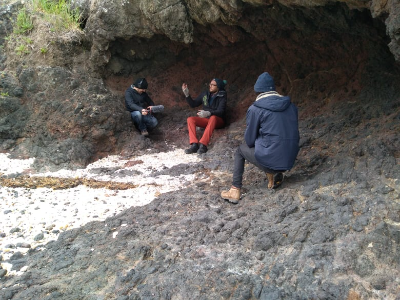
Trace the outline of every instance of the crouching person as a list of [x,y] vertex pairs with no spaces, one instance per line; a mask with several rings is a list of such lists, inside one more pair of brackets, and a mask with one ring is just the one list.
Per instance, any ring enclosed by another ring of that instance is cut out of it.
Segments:
[[241,192],[245,161],[252,163],[265,172],[268,180],[268,189],[278,188],[284,179],[283,172],[290,170],[293,166],[299,150],[298,109],[291,101],[290,96],[282,96],[275,91],[275,85],[272,77],[266,72],[258,77],[254,87],[255,92],[260,93],[253,104],[248,108],[246,119],[245,143],[239,146],[235,154],[234,169],[232,185],[229,191],[222,191],[221,197],[232,203],[238,203],[240,198]]
[[165,108],[162,106],[155,106],[153,101],[147,93],[148,84],[145,78],[138,78],[125,92],[125,104],[127,109],[130,113],[133,121],[136,127],[141,133],[144,136],[149,136],[148,129],[152,129],[156,127],[158,123],[158,121],[151,112],[156,112],[160,111],[159,107]]

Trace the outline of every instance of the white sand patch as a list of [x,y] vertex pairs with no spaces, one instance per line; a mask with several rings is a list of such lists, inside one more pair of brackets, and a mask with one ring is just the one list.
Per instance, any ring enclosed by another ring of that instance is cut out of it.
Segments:
[[[36,188],[36,189],[0,187],[0,251],[5,260],[16,251],[25,252],[27,248],[17,246],[23,243],[35,246],[57,238],[60,232],[81,226],[91,221],[100,221],[117,214],[132,206],[142,206],[148,204],[161,194],[182,189],[195,178],[194,174],[174,176],[166,175],[150,176],[153,172],[165,170],[180,164],[190,164],[197,163],[201,160],[198,155],[186,155],[181,148],[170,152],[144,155],[125,160],[118,156],[110,156],[95,162],[83,169],[31,174],[30,176],[46,176],[62,178],[82,178],[136,184],[137,188],[125,190],[94,189],[84,186],[61,190],[55,190],[47,188]],[[20,160],[10,159],[8,154],[0,154],[0,173],[7,175],[28,170],[35,159]],[[43,239],[35,240],[39,234],[43,234]],[[115,174],[122,171],[126,173],[119,177]],[[134,162],[133,166],[125,166],[129,162]]]

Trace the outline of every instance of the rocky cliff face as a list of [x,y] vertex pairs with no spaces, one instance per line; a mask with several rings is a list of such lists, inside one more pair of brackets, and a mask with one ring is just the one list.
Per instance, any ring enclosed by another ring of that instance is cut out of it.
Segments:
[[[398,5],[395,1],[382,3],[375,1],[326,2],[288,1],[277,2],[232,0],[228,1],[135,1],[112,2],[94,1],[72,1],[82,12],[82,32],[54,33],[46,22],[34,18],[35,27],[28,38],[33,42],[23,54],[17,51],[17,43],[4,43],[4,38],[11,29],[12,16],[22,5],[16,0],[2,7],[3,20],[1,30],[4,47],[2,52],[2,92],[8,97],[3,97],[0,142],[4,150],[38,158],[38,165],[44,162],[53,168],[82,166],[107,153],[124,151],[129,140],[136,138],[123,103],[123,91],[139,76],[145,76],[150,83],[149,92],[156,102],[174,110],[175,119],[182,118],[183,124],[187,107],[180,88],[182,82],[188,82],[192,94],[199,94],[211,78],[220,77],[228,81],[230,123],[241,120],[254,97],[252,87],[260,72],[268,71],[274,76],[279,92],[290,95],[301,110],[302,116],[314,115],[326,105],[357,100],[366,101],[373,91],[380,90],[392,95],[399,78],[398,48]],[[370,99],[373,103],[399,101],[384,95],[383,99]],[[135,150],[148,147],[139,141]],[[171,141],[181,146],[181,138]],[[65,157],[66,148],[74,149]],[[40,52],[44,44],[47,52]]]
[[[11,31],[12,17],[22,4],[13,0],[0,5],[0,71],[0,149],[16,156],[35,156],[37,169],[77,168],[105,155],[118,153],[128,158],[146,151],[166,151],[171,147],[187,147],[186,118],[195,112],[188,108],[181,91],[182,82],[188,83],[192,94],[199,94],[212,77],[227,79],[229,126],[215,133],[208,155],[201,166],[185,166],[165,172],[192,172],[201,175],[220,169],[224,176],[188,185],[186,190],[162,195],[149,206],[132,209],[103,223],[93,223],[79,230],[66,232],[57,242],[47,245],[48,251],[32,251],[26,259],[32,267],[30,272],[18,278],[3,278],[3,295],[13,299],[75,299],[182,299],[251,299],[398,299],[400,210],[399,202],[400,116],[400,22],[398,1],[265,1],[261,0],[171,1],[76,1],[72,3],[81,9],[84,19],[82,32],[55,34],[37,19],[29,37],[32,41],[29,53],[20,54],[4,37]],[[301,150],[295,168],[288,174],[286,186],[274,193],[268,192],[259,172],[252,168],[245,175],[246,194],[240,206],[233,207],[219,200],[219,188],[229,186],[235,148],[242,142],[246,110],[254,100],[253,85],[258,75],[265,70],[274,76],[279,93],[290,95],[300,111]],[[166,107],[156,131],[148,138],[141,137],[133,127],[123,103],[123,91],[140,75],[149,81],[149,93],[155,102]],[[124,226],[122,239],[111,239],[112,232],[103,228]],[[39,49],[48,44],[48,50],[44,55]]]

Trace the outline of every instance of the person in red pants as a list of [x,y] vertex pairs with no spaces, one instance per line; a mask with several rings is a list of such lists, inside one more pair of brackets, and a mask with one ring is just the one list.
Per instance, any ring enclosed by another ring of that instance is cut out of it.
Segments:
[[[198,110],[197,116],[188,117],[187,121],[189,134],[190,147],[184,151],[187,154],[195,153],[202,154],[207,152],[207,147],[211,138],[214,129],[223,128],[225,125],[225,115],[227,99],[227,93],[225,90],[226,80],[222,80],[214,77],[209,84],[209,90],[204,92],[194,99],[190,96],[188,87],[186,83],[183,82],[182,89],[188,103],[193,108],[198,107],[202,104],[202,110]],[[203,128],[206,128],[199,142],[196,133],[196,126]]]

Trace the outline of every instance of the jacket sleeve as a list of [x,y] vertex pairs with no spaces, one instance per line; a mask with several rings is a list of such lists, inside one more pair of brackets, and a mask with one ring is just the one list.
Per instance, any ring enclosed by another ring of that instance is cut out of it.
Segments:
[[142,109],[142,107],[141,107],[135,103],[135,100],[133,95],[128,89],[125,93],[125,103],[127,108],[130,112],[135,111],[141,111]]
[[147,93],[146,94],[146,101],[148,104],[148,106],[155,106],[154,102],[153,101]]
[[205,94],[206,93],[203,93],[198,96],[198,97],[193,100],[191,96],[186,97],[186,100],[190,107],[194,108],[200,106],[202,103],[202,99]]
[[260,121],[259,114],[254,108],[254,106],[252,106],[248,109],[246,117],[246,125],[247,125],[244,138],[247,145],[251,148],[255,147],[255,142],[258,136],[258,132],[260,126],[259,119]]

